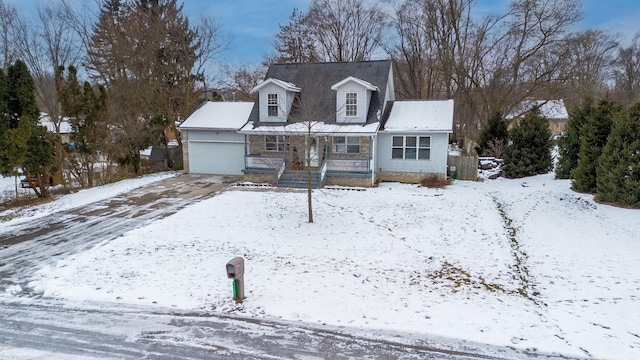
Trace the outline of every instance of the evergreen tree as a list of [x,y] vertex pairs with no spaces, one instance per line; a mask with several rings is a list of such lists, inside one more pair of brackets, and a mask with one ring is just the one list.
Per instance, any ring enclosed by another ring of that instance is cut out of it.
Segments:
[[18,173],[14,173],[14,171],[23,164],[27,151],[27,144],[31,134],[31,124],[27,121],[20,121],[17,128],[10,128],[5,131],[0,139],[0,173],[5,176],[12,175],[18,176]]
[[482,129],[476,151],[481,156],[489,156],[502,157],[502,151],[507,144],[509,133],[507,123],[500,112],[496,112],[487,122],[487,126]]
[[289,22],[285,25],[279,25],[279,32],[275,37],[275,48],[277,52],[272,61],[276,63],[297,63],[314,62],[318,61],[318,57],[311,32],[306,22],[306,16],[295,7],[289,18]]
[[551,146],[551,132],[548,124],[548,120],[540,115],[538,108],[534,108],[526,114],[524,118],[517,125],[513,127],[510,133],[511,143],[506,147],[503,166],[504,176],[510,178],[518,178],[546,173],[552,169]]
[[57,86],[63,114],[68,117],[73,131],[71,138],[75,147],[67,149],[69,169],[82,187],[91,187],[95,185],[95,170],[101,153],[104,153],[104,147],[109,135],[108,126],[107,98],[105,87],[98,87],[98,94],[87,81],[81,88],[77,78],[77,69],[71,65],[68,69],[67,78],[63,79],[64,68],[60,68],[57,75]]
[[46,127],[36,125],[31,127],[31,133],[27,143],[27,150],[22,165],[23,171],[27,174],[35,175],[38,179],[40,187],[33,189],[38,197],[49,197],[48,188],[50,175],[53,162],[55,135],[48,131]]
[[597,196],[602,201],[622,204],[636,208],[640,208],[640,102],[630,108],[623,114],[616,116],[613,122],[612,129],[602,153],[598,160],[597,175]]
[[592,113],[594,105],[592,98],[585,98],[580,106],[575,107],[570,114],[566,134],[559,139],[559,153],[560,157],[556,169],[556,177],[560,179],[565,179],[572,178],[572,174],[576,167],[577,167],[580,149],[580,134],[588,116]]
[[580,132],[580,148],[577,166],[573,173],[573,188],[577,191],[588,193],[595,193],[597,189],[597,164],[611,130],[613,118],[623,110],[622,106],[609,98],[602,98],[593,109],[591,113],[585,118],[585,122]]
[[21,118],[25,117],[33,121],[38,121],[40,113],[36,100],[36,87],[33,79],[26,65],[23,61],[19,60],[9,67],[7,74],[7,79],[8,111],[10,118],[10,128],[17,128]]
[[7,78],[4,72],[0,68],[0,142],[2,138],[4,133],[10,126],[10,122],[8,104],[9,95],[8,92],[8,83]]
[[32,77],[24,62],[18,60],[7,70],[6,92],[8,120],[9,126],[3,135],[2,144],[0,148],[0,168],[5,174],[17,168],[22,168],[23,173],[38,177],[40,188],[32,188],[38,197],[44,197],[48,196],[47,188],[49,175],[53,159],[53,145],[54,137],[48,130],[38,124],[39,112],[35,94],[36,88]]

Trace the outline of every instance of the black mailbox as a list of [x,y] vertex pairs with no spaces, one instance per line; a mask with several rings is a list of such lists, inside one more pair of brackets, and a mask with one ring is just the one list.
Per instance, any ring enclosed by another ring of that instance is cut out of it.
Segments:
[[227,274],[229,279],[240,279],[243,277],[244,271],[244,259],[241,257],[235,257],[226,264],[226,268]]

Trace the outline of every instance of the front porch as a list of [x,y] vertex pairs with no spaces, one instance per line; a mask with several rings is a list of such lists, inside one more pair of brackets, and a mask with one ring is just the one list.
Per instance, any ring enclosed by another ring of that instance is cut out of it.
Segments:
[[[299,163],[287,159],[286,153],[280,156],[245,155],[244,181],[260,183],[269,183],[279,187],[298,188],[307,188],[307,168]],[[320,188],[326,185],[351,186],[370,187],[373,183],[372,159],[351,159],[329,158],[322,156],[319,166],[309,166],[312,188]]]

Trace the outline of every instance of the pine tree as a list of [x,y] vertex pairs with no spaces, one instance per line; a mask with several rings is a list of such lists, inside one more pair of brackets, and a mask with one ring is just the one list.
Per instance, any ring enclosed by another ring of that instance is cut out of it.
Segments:
[[289,17],[289,22],[285,25],[279,25],[279,32],[275,37],[275,48],[277,52],[272,61],[276,63],[297,63],[314,62],[318,61],[318,57],[311,32],[306,23],[306,16],[295,7]]
[[91,187],[95,185],[95,170],[100,154],[105,152],[104,145],[107,141],[109,135],[106,90],[99,86],[97,95],[92,86],[86,81],[81,89],[77,76],[77,69],[71,65],[68,69],[67,78],[63,79],[64,68],[59,68],[57,76],[57,86],[63,114],[68,117],[73,131],[71,138],[75,147],[67,149],[67,154],[71,171],[82,187]]
[[37,121],[39,117],[40,113],[36,100],[36,89],[34,81],[26,65],[23,61],[17,60],[15,64],[9,67],[7,77],[8,89],[7,87],[8,97],[8,112],[10,116],[10,128],[17,128],[21,118],[25,117],[33,121]]
[[507,144],[509,133],[507,123],[500,112],[496,112],[487,122],[487,126],[482,129],[476,151],[481,156],[486,156],[488,155],[497,157],[501,157],[502,151]]
[[4,133],[10,126],[10,121],[8,109],[8,100],[9,96],[8,91],[8,80],[4,72],[0,68],[0,142]]
[[54,137],[48,130],[38,124],[39,112],[35,94],[36,88],[32,77],[24,62],[18,60],[7,71],[6,91],[7,97],[7,106],[9,117],[9,128],[4,133],[0,150],[1,168],[4,173],[20,167],[24,173],[38,177],[40,188],[32,188],[38,197],[48,197],[47,186],[49,182],[43,180],[48,179],[53,159],[53,147]]
[[640,102],[630,108],[623,114],[616,116],[613,122],[612,129],[602,153],[598,160],[597,175],[597,196],[600,201],[617,203],[640,209]]
[[572,178],[572,173],[577,167],[580,149],[580,134],[588,116],[593,112],[593,100],[590,98],[585,98],[580,106],[573,109],[570,114],[566,134],[561,137],[559,141],[559,153],[560,157],[556,169],[556,177],[560,179],[565,179]]
[[551,132],[548,124],[548,120],[540,115],[538,108],[534,108],[526,114],[524,118],[517,125],[513,127],[510,133],[510,137],[511,143],[506,147],[503,166],[505,177],[512,178],[518,178],[546,173],[552,168],[551,147]]
[[584,119],[586,120],[581,130],[580,135],[581,142],[577,166],[573,173],[573,188],[577,191],[588,193],[595,193],[597,190],[597,164],[611,130],[613,118],[623,110],[622,106],[609,98],[603,98],[598,103],[591,113]]

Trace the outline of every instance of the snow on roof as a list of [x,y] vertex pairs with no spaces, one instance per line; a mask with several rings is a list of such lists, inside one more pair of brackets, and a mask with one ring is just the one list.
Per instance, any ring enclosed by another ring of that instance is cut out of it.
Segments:
[[351,76],[349,76],[343,80],[331,86],[331,90],[336,90],[341,86],[348,82],[352,81],[357,83],[369,90],[372,91],[378,91],[378,87],[364,80]]
[[209,129],[232,130],[238,130],[246,123],[253,107],[253,102],[216,102],[208,101],[195,111],[180,125],[179,129]]
[[300,92],[301,88],[297,87],[295,84],[274,78],[270,78],[263,81],[253,88],[251,92],[253,92],[257,91],[264,86],[271,83],[275,84],[283,88],[288,91],[295,92]]
[[530,100],[521,102],[511,113],[505,116],[506,119],[511,119],[522,116],[527,112],[535,107],[539,107],[541,116],[542,116],[548,119],[568,119],[569,115],[562,99],[558,100]]
[[[71,125],[68,120],[64,120],[60,122],[60,134],[71,134],[73,131]],[[55,123],[51,121],[45,121],[41,120],[40,122],[39,120],[39,125],[45,127],[49,132],[53,133],[57,133],[56,130]]]
[[[317,135],[328,136],[340,134],[368,134],[372,135],[376,133],[380,124],[379,122],[359,125],[349,124],[329,124],[321,122],[312,122],[310,126],[313,135]],[[238,132],[245,134],[305,134],[309,131],[308,124],[304,122],[285,124],[271,125],[254,127],[253,122],[249,122]]]
[[389,115],[384,125],[384,131],[393,132],[419,131],[438,132],[452,132],[453,124],[454,101],[451,99],[447,100],[416,100],[394,101]]

